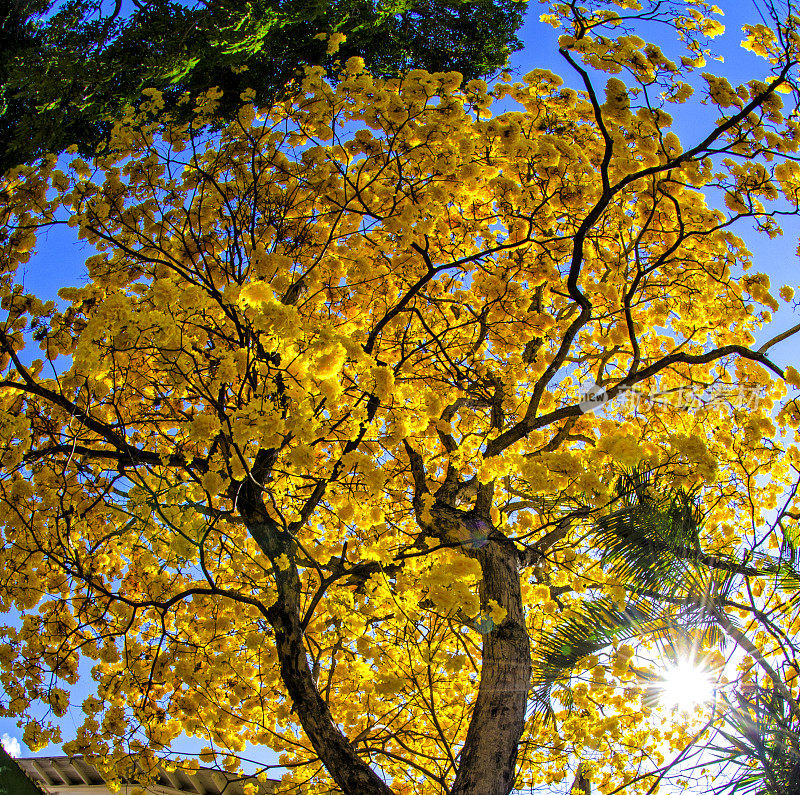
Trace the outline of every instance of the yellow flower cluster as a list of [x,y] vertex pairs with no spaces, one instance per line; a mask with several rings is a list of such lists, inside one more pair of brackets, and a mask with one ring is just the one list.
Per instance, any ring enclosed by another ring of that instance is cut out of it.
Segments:
[[[485,667],[525,628],[534,654],[592,599],[624,608],[635,595],[610,569],[590,530],[592,518],[615,509],[614,484],[621,471],[653,467],[672,485],[695,488],[708,515],[701,543],[720,555],[745,543],[795,483],[798,371],[789,366],[780,380],[760,356],[737,357],[729,352],[751,342],[777,306],[767,277],[748,268],[752,255],[730,228],[740,214],[756,213],[774,234],[763,207],[777,198],[797,208],[799,128],[762,82],[736,87],[708,73],[704,97],[729,116],[759,96],[758,110],[739,120],[727,160],[708,150],[686,157],[667,113],[649,101],[655,86],[673,103],[691,99],[686,73],[699,66],[704,53],[691,45],[682,68],[636,36],[589,35],[575,27],[561,41],[568,55],[608,74],[604,95],[563,88],[561,78],[541,69],[514,83],[461,82],[460,74],[415,72],[379,82],[353,57],[335,86],[309,68],[299,94],[265,110],[248,106],[203,149],[180,124],[158,135],[144,116],[129,115],[114,127],[114,153],[57,170],[55,160],[7,175],[2,182],[0,460],[2,604],[22,615],[20,627],[3,630],[0,673],[11,711],[23,714],[37,700],[61,716],[82,658],[92,660],[94,688],[69,751],[101,757],[111,774],[129,751],[147,769],[180,733],[207,738],[202,757],[232,770],[249,743],[287,754],[286,790],[332,787],[287,695],[281,620],[302,628],[300,662],[353,748],[382,749],[373,760],[398,793],[427,793],[433,780],[451,782]],[[519,782],[562,781],[569,759],[591,755],[600,792],[631,784],[635,767],[685,741],[685,730],[659,727],[631,679],[633,648],[613,645],[575,663],[574,676],[554,688],[557,729],[530,719],[520,742]],[[36,248],[36,229],[64,216],[90,248],[85,286],[62,289],[60,305],[28,295],[13,275]],[[681,24],[688,44],[720,32],[711,7],[698,2]],[[785,632],[798,630],[772,587],[751,596],[768,604]],[[31,721],[24,734],[31,749],[53,740],[56,729]],[[747,45],[768,58],[778,57],[767,31],[753,27]],[[598,10],[597,30],[613,27],[632,1]],[[210,117],[221,94],[211,90],[196,103],[199,122]],[[30,339],[42,349],[38,363],[19,353]],[[151,90],[142,113],[156,113],[164,100]],[[589,386],[608,399],[586,409]],[[710,198],[714,185],[726,196],[727,213]],[[572,12],[556,2],[549,22]],[[343,38],[326,38],[332,54]]]

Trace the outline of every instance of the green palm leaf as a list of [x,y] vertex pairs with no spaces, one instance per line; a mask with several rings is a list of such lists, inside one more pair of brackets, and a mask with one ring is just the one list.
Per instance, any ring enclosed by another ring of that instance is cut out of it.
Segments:
[[753,686],[747,694],[737,693],[733,699],[728,698],[724,725],[716,734],[724,741],[709,747],[717,763],[726,765],[728,775],[725,782],[713,791],[718,795],[798,795],[800,791],[800,724],[783,695],[771,687]]
[[618,642],[644,636],[668,646],[704,643],[724,645],[724,637],[707,606],[713,601],[728,595],[735,582],[737,561],[726,562],[716,555],[714,568],[709,567],[699,542],[703,518],[695,491],[663,487],[649,470],[635,469],[621,475],[617,483],[617,508],[596,521],[592,539],[603,552],[603,564],[612,577],[623,584],[634,599],[622,609],[609,599],[585,600],[548,636],[541,641],[533,657],[532,698],[535,710],[551,718],[553,689],[559,683],[567,682],[580,661]]
[[615,576],[645,589],[673,585],[675,590],[683,590],[682,577],[690,566],[697,563],[701,555],[699,539],[703,516],[697,505],[696,492],[679,489],[657,488],[650,473],[640,470],[634,470],[621,476],[617,484],[617,500],[621,507],[597,520],[595,538]]
[[540,643],[533,657],[532,687],[531,696],[535,711],[550,719],[554,717],[552,705],[553,690],[558,684],[567,682],[578,664],[587,657],[608,648],[613,644],[644,636],[664,639],[685,634],[672,615],[649,600],[644,600],[621,609],[609,598],[593,601],[586,601],[553,632]]

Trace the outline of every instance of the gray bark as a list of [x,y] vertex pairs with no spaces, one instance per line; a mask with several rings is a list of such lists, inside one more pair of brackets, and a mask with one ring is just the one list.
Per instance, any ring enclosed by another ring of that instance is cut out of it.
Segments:
[[269,618],[275,633],[276,647],[280,664],[281,677],[304,730],[325,767],[338,786],[348,795],[392,795],[392,791],[360,757],[347,739],[335,725],[327,705],[318,692],[307,658],[298,616],[293,608],[286,609],[285,600],[279,600],[269,610]]
[[[484,608],[491,599],[507,611],[504,620],[484,633],[480,683],[451,795],[509,795],[513,787],[519,743],[524,729],[531,669],[530,641],[525,627],[518,554],[514,545],[495,531],[490,522],[472,511],[462,511],[438,502],[434,509],[436,534],[443,538],[454,532],[462,539],[464,527],[485,529],[485,535],[462,551],[478,560],[482,569],[481,602]],[[360,756],[334,722],[330,710],[317,689],[304,644],[300,615],[300,581],[295,564],[281,570],[274,562],[284,553],[293,561],[294,543],[292,536],[269,517],[254,479],[241,483],[235,494],[236,504],[253,537],[274,565],[278,597],[266,614],[273,629],[283,683],[305,733],[331,777],[346,795],[392,795],[392,791]],[[269,466],[266,455],[262,466]]]
[[480,563],[483,575],[483,601],[494,600],[508,611],[505,620],[484,636],[479,690],[459,762],[459,769],[450,795],[508,795],[513,788],[519,742],[524,728],[531,671],[530,641],[525,627],[517,553],[513,545],[491,540],[483,547],[472,552]]
[[[346,795],[393,795],[392,791],[357,753],[347,738],[336,726],[330,711],[317,689],[304,645],[300,614],[300,582],[297,569],[293,562],[285,570],[275,566],[275,561],[284,553],[292,562],[295,544],[291,534],[276,524],[267,513],[260,490],[254,479],[245,481],[234,492],[238,510],[244,519],[250,533],[273,564],[278,595],[275,603],[267,609],[266,615],[275,634],[275,645],[279,661],[281,677],[302,728],[329,774]],[[268,456],[260,452],[256,464],[268,465]]]

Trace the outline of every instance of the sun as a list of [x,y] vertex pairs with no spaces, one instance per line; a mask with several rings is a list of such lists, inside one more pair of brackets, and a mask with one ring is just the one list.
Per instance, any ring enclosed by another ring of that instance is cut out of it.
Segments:
[[678,660],[663,672],[658,684],[660,692],[660,700],[665,706],[676,708],[680,711],[688,712],[711,700],[714,695],[714,682],[710,671],[696,660],[688,657]]

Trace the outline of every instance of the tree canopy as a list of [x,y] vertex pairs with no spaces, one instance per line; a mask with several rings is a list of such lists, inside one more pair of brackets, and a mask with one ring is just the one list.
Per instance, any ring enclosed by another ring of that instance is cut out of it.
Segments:
[[3,46],[0,51],[0,134],[4,143],[0,172],[76,144],[84,155],[95,153],[127,105],[139,105],[143,88],[160,89],[168,111],[175,111],[184,92],[194,97],[215,86],[224,90],[217,116],[226,121],[236,115],[241,91],[251,87],[260,105],[285,93],[308,65],[322,65],[334,76],[341,62],[327,53],[329,36],[346,36],[339,54],[342,59],[361,55],[369,72],[388,78],[411,68],[461,71],[468,79],[496,72],[520,43],[516,36],[526,4],[523,0],[392,0],[388,3],[369,0],[218,0],[187,3],[174,0],[150,0],[135,3],[132,12],[125,15],[121,2],[24,0],[8,4],[0,25]]
[[[734,228],[744,221],[777,235],[776,217],[800,211],[797,20],[790,16],[746,29],[745,45],[764,58],[764,75],[738,86],[703,69],[709,38],[721,30],[712,6],[653,3],[554,8],[548,20],[564,27],[560,54],[579,91],[539,68],[517,83],[464,81],[458,73],[420,71],[384,81],[351,56],[335,84],[313,67],[296,95],[260,107],[246,89],[235,119],[204,141],[191,133],[215,116],[221,92],[208,89],[193,106],[193,120],[163,128],[152,120],[166,101],[156,89],[114,126],[108,153],[59,168],[56,158],[9,171],[2,185],[0,447],[0,600],[10,616],[0,644],[1,714],[19,716],[29,748],[63,739],[39,706],[63,716],[85,660],[95,689],[82,703],[82,725],[64,751],[89,755],[113,779],[131,757],[146,771],[184,733],[206,740],[200,760],[234,769],[252,745],[281,753],[286,792],[502,794],[577,779],[604,792],[649,792],[709,727],[704,716],[668,718],[651,699],[660,665],[647,654],[686,655],[719,672],[727,639],[745,653],[726,693],[766,686],[797,719],[798,447],[800,373],[769,358],[792,330],[753,346],[779,304]],[[42,230],[66,222],[97,252],[86,259],[87,283],[62,289],[60,305],[25,292],[23,273]],[[671,113],[691,113],[699,101],[716,118],[683,145],[673,131]],[[656,22],[677,35],[661,47],[635,36],[635,25]]]

